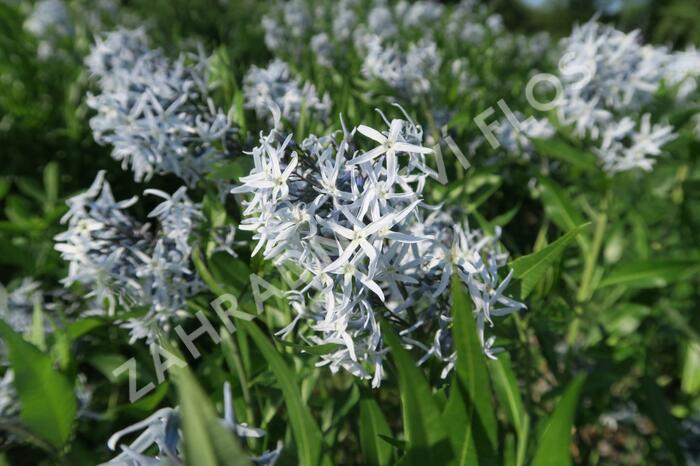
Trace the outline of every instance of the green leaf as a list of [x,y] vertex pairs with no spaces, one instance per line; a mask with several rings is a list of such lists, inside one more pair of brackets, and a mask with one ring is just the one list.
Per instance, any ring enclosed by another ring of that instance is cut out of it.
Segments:
[[657,429],[657,433],[672,456],[666,464],[677,465],[684,465],[684,455],[679,443],[683,431],[678,421],[671,413],[671,406],[663,391],[654,380],[648,377],[644,377],[641,381],[641,388],[640,392],[642,396],[640,407],[643,411],[645,415],[649,417]]
[[648,259],[650,254],[649,239],[649,230],[642,215],[632,211],[629,215],[629,219],[632,229],[631,233],[634,249],[635,256],[641,259]]
[[53,361],[58,364],[58,368],[61,370],[67,370],[71,363],[71,341],[64,327],[56,324],[53,319],[49,318],[50,325],[53,329],[52,338],[49,353]]
[[233,160],[225,162],[220,162],[213,164],[211,170],[207,175],[207,179],[218,180],[229,180],[227,181],[237,180],[241,177],[247,175],[252,167],[252,161],[248,160],[245,158],[237,158]]
[[281,388],[289,416],[289,421],[296,444],[300,464],[312,466],[326,464],[322,455],[322,435],[316,422],[302,400],[301,394],[292,371],[270,341],[254,323],[240,320],[236,323],[242,326],[251,337],[267,362]]
[[503,406],[510,421],[520,436],[526,419],[526,414],[515,375],[512,369],[510,359],[507,353],[502,353],[497,360],[489,362],[488,366],[497,396]]
[[456,457],[456,464],[460,466],[470,465],[498,465],[497,448],[497,427],[487,368],[483,349],[479,339],[473,314],[471,301],[466,294],[459,277],[454,275],[451,283],[453,330],[453,339],[457,356],[457,360],[448,402],[444,413],[445,423],[449,428],[451,441]]
[[400,464],[417,466],[447,464],[452,454],[448,440],[446,430],[438,407],[433,398],[430,387],[426,379],[389,325],[383,322],[382,330],[385,341],[391,349],[391,353],[397,369],[398,374],[404,432],[407,451],[405,456],[400,460]]
[[692,273],[697,272],[700,267],[700,263],[696,261],[680,260],[645,260],[623,265],[612,271],[602,279],[598,286],[600,288],[616,285],[617,286],[624,286],[628,288],[645,288],[664,287],[671,283],[682,279]]
[[55,162],[49,162],[45,167],[43,173],[44,189],[48,206],[50,207],[55,205],[58,199],[59,193],[59,173],[58,164]]
[[204,262],[200,248],[194,248],[192,252],[192,261],[200,277],[213,293],[220,296],[225,294],[229,294],[235,291],[226,286],[219,283],[214,277]]
[[244,96],[242,92],[237,92],[234,96],[234,101],[232,109],[233,111],[233,122],[240,126],[242,132],[245,134],[246,128],[246,121],[244,107]]
[[579,375],[566,388],[553,413],[546,422],[537,442],[537,448],[533,457],[532,466],[568,466],[572,464],[570,451],[571,445],[571,431],[580,393],[585,377]]
[[33,307],[32,323],[28,337],[28,341],[42,351],[46,351],[46,344],[45,331],[44,316],[42,307],[39,303],[35,303]]
[[514,269],[514,276],[522,281],[521,290],[521,295],[524,299],[530,293],[541,279],[549,266],[561,256],[569,242],[585,228],[590,224],[588,222],[573,229],[552,243],[540,250],[530,255],[520,257],[509,264]]
[[397,449],[402,451],[406,449],[407,444],[406,442],[383,434],[379,434],[379,436],[382,440],[383,441]]
[[488,366],[498,399],[505,409],[507,415],[517,434],[517,450],[514,464],[519,466],[525,464],[525,455],[529,444],[528,440],[530,423],[530,418],[525,410],[517,380],[513,371],[508,353],[503,353],[497,357],[497,361],[489,361]]
[[202,210],[204,214],[209,221],[209,226],[212,228],[217,228],[222,227],[225,223],[227,215],[224,205],[218,200],[218,193],[209,190],[204,197],[202,204]]
[[275,340],[284,346],[296,349],[296,350],[313,355],[322,355],[330,353],[336,350],[340,346],[336,343],[329,343],[313,346],[303,345],[278,339]]
[[156,386],[154,391],[132,403],[122,405],[116,408],[115,411],[120,412],[126,412],[131,415],[139,417],[145,415],[150,415],[156,410],[164,399],[168,394],[170,390],[170,383],[166,381]]
[[[20,192],[30,198],[31,198],[40,203],[42,203],[46,200],[45,195],[40,184],[33,178],[17,177],[15,179],[15,183]],[[22,207],[26,207],[26,203],[25,205]]]
[[74,341],[95,329],[105,325],[108,321],[104,319],[93,317],[88,317],[70,323],[67,327],[66,332],[70,340]]
[[[579,210],[575,207],[573,202],[566,192],[552,180],[549,178],[540,177],[539,181],[543,205],[547,214],[558,227],[567,232],[575,228],[584,223],[584,219]],[[588,247],[588,242],[586,238],[582,236],[578,238],[578,242],[585,251]]]
[[172,373],[177,385],[179,396],[185,458],[185,464],[189,466],[250,466],[247,456],[241,449],[233,433],[223,425],[214,408],[188,368],[172,368]]
[[696,342],[689,342],[686,347],[685,352],[681,380],[681,388],[683,392],[689,395],[696,395],[700,390],[700,343]]
[[26,341],[4,322],[0,319],[0,335],[9,349],[9,360],[14,373],[14,384],[19,396],[21,407],[21,419],[32,432],[59,450],[70,438],[77,409],[77,402],[71,385],[66,377],[54,369],[50,356]]
[[595,155],[589,152],[572,146],[562,140],[557,138],[545,139],[531,138],[531,142],[535,148],[540,154],[560,160],[564,161],[575,167],[585,171],[591,171],[597,169],[597,159]]
[[9,192],[11,184],[8,178],[0,178],[0,200],[2,200],[6,195]]
[[381,466],[388,465],[391,458],[392,448],[381,436],[390,437],[392,434],[387,422],[376,400],[366,393],[361,399],[359,403],[360,407],[360,442],[363,454],[364,464],[371,466]]
[[504,226],[510,222],[515,216],[519,211],[522,205],[519,203],[508,211],[493,218],[490,223],[495,226]]
[[212,275],[217,282],[227,284],[228,288],[240,289],[244,289],[250,285],[250,278],[251,271],[249,265],[245,262],[237,258],[232,257],[226,253],[215,253],[209,259],[207,264]]

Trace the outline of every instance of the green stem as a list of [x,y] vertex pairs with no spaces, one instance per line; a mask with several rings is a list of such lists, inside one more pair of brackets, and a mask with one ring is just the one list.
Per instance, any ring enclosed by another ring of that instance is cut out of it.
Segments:
[[441,135],[440,130],[436,125],[433,116],[432,112],[430,111],[430,107],[425,97],[420,98],[420,106],[425,116],[428,126],[429,130],[436,142],[439,142]]
[[[222,328],[220,333],[223,343],[228,350],[224,354],[230,369],[234,370],[237,375],[246,407],[245,409],[247,421],[249,425],[256,425],[255,414],[253,408],[253,401],[248,384],[248,379],[246,374],[238,347],[232,336]],[[254,448],[258,445],[254,438],[247,438],[249,448]]]
[[516,466],[523,466],[525,465],[530,423],[529,417],[525,412],[523,419],[523,424],[518,431],[518,437],[516,459]]
[[609,189],[601,204],[601,207],[596,219],[593,242],[591,248],[587,257],[586,257],[582,279],[577,296],[577,302],[584,302],[590,298],[592,293],[591,284],[593,276],[602,245],[608,218],[608,207],[611,195],[611,191]]
[[[535,366],[535,356],[527,334],[525,322],[523,320],[516,312],[513,316],[518,334],[518,337],[522,347],[526,349],[526,353],[525,362],[526,366],[525,377],[525,383],[529,390],[533,383],[531,375],[533,373]],[[532,404],[530,396],[525,396],[526,412],[529,412]]]

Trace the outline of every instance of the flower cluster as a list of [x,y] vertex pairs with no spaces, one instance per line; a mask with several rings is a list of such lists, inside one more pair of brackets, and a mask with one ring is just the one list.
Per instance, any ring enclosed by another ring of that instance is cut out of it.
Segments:
[[687,465],[694,466],[700,464],[700,413],[697,412],[685,419],[682,425],[682,436],[679,442],[681,448]]
[[[161,408],[144,420],[117,432],[108,439],[108,447],[112,450],[116,450],[119,445],[122,452],[117,456],[101,466],[131,466],[184,465],[181,446],[182,436],[180,429],[180,417],[179,408]],[[224,385],[224,418],[221,422],[238,438],[260,438],[265,435],[265,431],[235,421],[230,385],[227,381]],[[279,441],[276,449],[266,452],[259,456],[251,458],[251,461],[260,466],[272,466],[277,461],[283,445]],[[124,436],[136,432],[142,432],[132,443],[126,445],[118,443]],[[154,444],[158,451],[155,457],[145,456]]]
[[499,142],[508,154],[517,154],[525,160],[531,160],[535,154],[534,148],[531,142],[531,138],[540,139],[547,139],[553,137],[556,131],[548,119],[539,119],[532,117],[525,119],[517,112],[516,117],[520,123],[516,126],[506,118],[501,121],[496,132],[496,136]]
[[[390,89],[405,101],[436,100],[437,85],[450,89],[454,84],[438,79],[446,63],[460,63],[451,69],[458,72],[454,81],[460,96],[473,98],[471,91],[477,82],[488,86],[495,85],[483,76],[485,68],[493,68],[496,60],[512,73],[514,63],[524,66],[533,66],[542,61],[550,49],[548,34],[540,34],[531,37],[507,32],[504,28],[502,18],[471,0],[465,0],[454,6],[447,6],[435,1],[400,2],[344,0],[337,2],[316,2],[312,5],[302,0],[282,2],[262,20],[267,47],[277,56],[296,61],[310,59],[333,72],[344,72],[354,61],[362,64],[361,71],[369,89],[377,84]],[[484,53],[492,48],[496,53]],[[499,83],[500,90],[508,86]]]
[[[321,137],[311,136],[297,144],[277,129],[260,137],[260,145],[253,149],[254,168],[233,193],[253,193],[253,197],[244,202],[246,218],[239,228],[253,231],[257,243],[254,253],[259,252],[297,279],[287,297],[297,316],[280,334],[286,335],[296,330],[308,344],[337,344],[335,351],[323,355],[320,365],[329,365],[333,373],[342,368],[362,378],[372,378],[375,387],[380,385],[385,352],[379,321],[384,318],[394,324],[407,345],[419,347],[425,351],[424,361],[433,355],[446,363],[444,375],[448,373],[454,361],[449,329],[450,324],[448,284],[453,273],[459,274],[470,292],[483,341],[484,322],[490,323],[492,315],[503,315],[525,306],[502,295],[510,277],[501,282],[498,273],[507,256],[499,252],[495,239],[454,223],[449,215],[436,213],[424,218],[430,207],[423,204],[422,192],[428,175],[434,174],[425,157],[433,151],[423,146],[422,128],[409,120],[393,119],[384,132],[362,125],[351,131],[345,130]],[[357,133],[375,143],[375,147],[367,151],[357,150],[353,139]],[[483,342],[487,352],[491,353],[492,338]]]
[[409,31],[420,35],[424,31],[432,31],[431,25],[443,19],[445,9],[442,4],[434,1],[398,2],[392,5],[384,0],[375,0],[368,3],[357,0],[342,0],[338,2],[318,2],[312,7],[302,0],[295,0],[288,2],[280,2],[280,7],[274,9],[263,18],[262,24],[265,31],[266,46],[276,53],[296,58],[302,57],[305,44],[314,42],[318,44],[325,43],[331,51],[322,58],[336,60],[342,57],[342,52],[348,50],[348,45],[353,41],[358,44],[366,43],[370,37],[375,36],[388,40],[398,39],[401,31]]
[[192,186],[213,163],[225,156],[236,132],[223,112],[216,108],[209,96],[210,86],[207,73],[209,62],[201,51],[197,54],[182,54],[174,61],[165,56],[161,50],[149,48],[145,33],[142,29],[132,30],[119,29],[99,38],[85,61],[92,75],[97,78],[100,93],[88,96],[87,104],[98,113],[89,121],[97,143],[113,145],[112,158],[122,162],[123,167],[133,169],[135,181],[148,180],[153,174],[173,173]]
[[109,313],[114,314],[117,304],[129,308],[145,306],[148,314],[140,318],[129,320],[125,325],[131,329],[132,339],[152,338],[156,328],[166,326],[174,318],[183,313],[184,302],[187,297],[199,290],[201,283],[189,267],[191,248],[188,242],[191,233],[201,216],[198,205],[192,203],[186,195],[184,186],[171,195],[155,190],[146,190],[145,194],[156,195],[164,200],[148,215],[157,221],[158,229],[153,233],[150,224],[138,222],[125,210],[136,202],[137,197],[115,202],[109,183],[105,179],[105,171],[100,171],[88,191],[68,199],[69,211],[61,221],[68,224],[68,230],[56,236],[56,248],[69,264],[68,276],[62,281],[66,287],[78,282],[90,288],[89,298],[94,298],[99,309],[106,304]]
[[280,107],[283,117],[292,124],[296,124],[304,111],[314,115],[321,119],[327,118],[332,104],[329,95],[325,94],[322,98],[318,97],[315,87],[310,83],[301,84],[299,80],[293,76],[287,64],[277,58],[268,64],[267,68],[252,66],[245,76],[243,85],[245,108],[254,109],[259,118],[270,116],[269,109],[272,104]]
[[42,284],[30,278],[24,278],[18,287],[8,293],[4,286],[0,285],[0,318],[18,333],[23,333],[31,328],[33,314],[35,306],[43,304],[43,296],[40,288]]
[[[266,43],[272,50],[297,58],[303,49],[306,40],[310,40],[315,58],[324,67],[336,67],[341,63],[349,50],[347,44],[355,43],[353,51],[363,62],[362,73],[367,80],[380,82],[399,92],[405,97],[428,93],[440,67],[442,59],[432,38],[431,28],[425,28],[426,24],[434,23],[442,18],[444,7],[437,2],[421,1],[410,4],[404,1],[392,6],[383,1],[372,2],[368,9],[356,0],[346,0],[336,3],[319,4],[315,9],[309,9],[303,2],[295,1],[287,3],[281,15],[265,17],[263,23],[266,33]],[[397,41],[401,29],[412,30],[418,35],[418,39],[404,47]],[[280,30],[285,36],[283,40]]]
[[625,33],[600,23],[595,19],[576,27],[570,36],[563,41],[563,53],[560,66],[564,79],[563,94],[558,104],[558,117],[563,124],[572,125],[579,136],[588,136],[598,143],[597,153],[605,170],[613,173],[638,168],[650,171],[655,159],[662,153],[662,147],[674,138],[674,128],[669,124],[653,122],[650,113],[644,111],[644,106],[650,103],[663,84],[677,88],[678,96],[683,97],[694,91],[700,71],[700,53],[692,49],[682,52],[670,52],[667,48],[641,44],[638,31]]
[[395,44],[384,45],[380,36],[372,36],[366,45],[367,49],[362,71],[364,76],[370,80],[377,80],[382,82],[406,96],[417,94],[427,94],[431,88],[431,81],[435,80],[441,64],[441,58],[437,51],[436,43],[429,39],[422,39],[418,42],[410,44],[408,49],[404,54]]
[[[412,252],[413,261],[421,261],[421,268],[415,275],[416,284],[410,289],[410,293],[402,308],[406,315],[404,319],[417,309],[426,308],[413,326],[400,332],[405,341],[424,350],[425,354],[420,363],[433,356],[446,363],[442,375],[444,379],[455,364],[456,355],[453,349],[449,327],[451,320],[450,303],[446,294],[451,276],[457,274],[466,288],[472,300],[478,333],[486,355],[491,358],[501,349],[494,347],[495,336],[485,337],[485,325],[493,326],[492,317],[500,317],[525,308],[525,305],[509,297],[505,293],[512,277],[512,270],[503,276],[503,269],[507,266],[508,254],[499,246],[500,229],[496,229],[493,235],[488,235],[478,229],[471,229],[468,224],[455,224],[453,217],[456,212],[438,212],[431,213],[424,221],[414,225],[414,232],[425,237]],[[434,336],[426,345],[410,335],[421,327],[435,327]]]
[[0,380],[0,415],[3,419],[7,419],[15,417],[19,415],[19,406],[17,393],[14,387],[14,373],[11,369],[7,369]]
[[34,5],[30,14],[24,23],[24,28],[39,39],[37,54],[40,59],[48,59],[56,54],[57,42],[64,37],[74,35],[74,25],[71,19],[70,13],[65,3],[61,0],[40,0]]

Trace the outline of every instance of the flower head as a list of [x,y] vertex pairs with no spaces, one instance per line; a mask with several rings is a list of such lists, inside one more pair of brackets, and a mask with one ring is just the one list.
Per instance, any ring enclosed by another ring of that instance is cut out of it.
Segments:
[[136,181],[149,180],[153,174],[173,173],[190,185],[194,184],[210,169],[213,162],[221,159],[226,155],[221,149],[231,144],[236,132],[223,112],[215,107],[209,96],[208,70],[209,61],[201,52],[196,55],[181,54],[175,61],[168,59],[161,50],[149,48],[143,29],[125,30],[120,29],[99,38],[86,59],[86,64],[98,83],[100,92],[89,96],[86,103],[98,113],[89,121],[97,143],[113,145],[112,158],[122,162],[122,167],[132,169]]
[[[422,191],[430,170],[426,159],[433,151],[422,145],[422,129],[408,120],[393,119],[385,132],[362,125],[351,131],[346,130],[320,137],[310,136],[299,145],[276,129],[260,138],[260,145],[253,149],[254,168],[232,192],[252,194],[244,202],[245,210],[241,228],[252,231],[257,244],[254,250],[275,263],[283,273],[298,279],[286,296],[297,315],[290,324],[278,333],[283,336],[296,332],[307,344],[336,345],[336,350],[321,356],[320,365],[328,366],[334,372],[342,368],[357,376],[372,379],[374,387],[381,383],[386,350],[378,322],[381,318],[393,322],[406,345],[418,347],[425,351],[424,361],[433,356],[445,361],[447,372],[455,360],[450,340],[450,318],[447,288],[451,275],[459,271],[477,306],[477,322],[491,322],[491,316],[502,315],[524,307],[504,295],[509,279],[500,282],[498,268],[505,264],[504,255],[496,252],[495,240],[455,224],[448,215],[424,217],[430,208],[423,203]],[[277,172],[285,173],[283,189],[271,182]],[[368,140],[380,144],[366,151],[360,149]],[[484,346],[489,352],[491,340],[484,340]]]

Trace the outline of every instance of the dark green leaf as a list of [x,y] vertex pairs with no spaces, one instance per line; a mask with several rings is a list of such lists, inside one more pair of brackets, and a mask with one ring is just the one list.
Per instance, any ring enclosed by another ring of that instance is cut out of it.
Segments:
[[496,393],[500,402],[504,407],[510,421],[518,433],[521,434],[527,416],[524,407],[518,384],[511,366],[510,358],[507,353],[499,355],[497,361],[490,361],[488,364]]
[[686,345],[684,359],[681,377],[681,388],[684,393],[691,395],[696,395],[700,390],[700,345],[696,342],[690,342]]
[[438,408],[433,398],[430,387],[426,379],[419,369],[389,325],[384,322],[382,326],[382,331],[386,342],[390,348],[398,373],[404,433],[407,444],[406,455],[401,459],[400,464],[408,465],[447,464],[452,455],[447,436],[446,430]]
[[520,257],[509,264],[514,269],[514,276],[522,281],[521,290],[521,295],[524,299],[528,295],[541,279],[548,268],[561,256],[569,242],[585,228],[590,224],[586,223],[573,229],[552,243],[532,254]]
[[[541,190],[542,201],[547,214],[558,227],[565,231],[569,231],[584,223],[584,219],[582,215],[576,207],[567,193],[550,178],[542,177],[539,179]],[[580,236],[577,240],[585,251],[588,247],[588,241],[584,236]]]
[[587,151],[579,149],[570,145],[566,142],[558,138],[544,139],[531,138],[531,141],[536,149],[540,154],[566,162],[575,167],[585,171],[591,171],[597,169],[597,159],[595,155]]
[[600,288],[611,286],[624,286],[630,288],[646,288],[663,287],[673,282],[680,280],[689,275],[696,272],[700,269],[700,265],[697,261],[677,260],[646,260],[623,265],[611,272],[603,278],[598,286]]
[[277,339],[278,342],[283,345],[309,354],[316,355],[322,355],[330,353],[334,351],[338,348],[338,343],[331,343],[323,344],[315,346],[310,346],[298,344],[291,342],[286,341],[279,339]]
[[14,382],[21,404],[21,419],[31,431],[58,449],[64,445],[71,435],[77,408],[77,402],[71,385],[66,377],[54,369],[51,358],[18,335],[4,321],[0,320],[0,334],[9,349],[9,358],[14,374]]
[[380,437],[383,436],[389,437],[392,435],[386,420],[377,402],[369,395],[369,394],[362,397],[360,401],[360,440],[364,461],[369,466],[381,466],[388,465],[391,458],[392,447]]
[[537,443],[537,447],[531,466],[568,466],[572,465],[571,456],[571,431],[580,393],[585,377],[579,375],[569,385],[564,392],[553,413],[546,422]]
[[641,405],[642,410],[651,420],[654,424],[662,441],[672,456],[667,464],[680,465],[685,465],[683,452],[679,444],[679,440],[683,431],[679,423],[671,413],[671,408],[667,399],[664,393],[655,381],[645,376],[641,383],[641,391],[643,398]]
[[238,322],[251,337],[267,362],[282,390],[289,416],[289,420],[296,444],[299,458],[299,464],[313,466],[324,463],[322,456],[322,436],[317,424],[302,399],[300,391],[292,371],[270,341],[254,323],[239,320]]
[[178,368],[173,368],[173,374],[178,388],[180,410],[182,418],[182,429],[185,459],[185,465],[190,466],[250,466],[250,462],[240,447],[233,433],[225,427],[205,394],[188,368]]
[[451,289],[452,301],[453,337],[457,358],[450,394],[444,415],[446,424],[449,428],[451,441],[456,458],[455,464],[460,466],[473,465],[498,465],[497,448],[497,426],[484,352],[478,336],[471,303],[458,276],[454,275],[452,279]]
[[46,197],[46,200],[49,206],[53,206],[57,202],[59,194],[59,173],[58,164],[55,162],[49,162],[45,167],[43,173],[44,189]]

